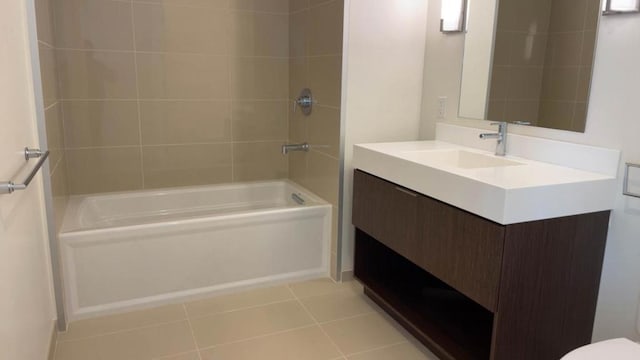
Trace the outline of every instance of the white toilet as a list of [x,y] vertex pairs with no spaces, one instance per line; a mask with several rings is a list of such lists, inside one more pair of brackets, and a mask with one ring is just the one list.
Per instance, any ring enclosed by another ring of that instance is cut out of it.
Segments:
[[561,360],[640,360],[640,345],[625,338],[620,338],[600,342],[588,345],[577,349],[564,356]]

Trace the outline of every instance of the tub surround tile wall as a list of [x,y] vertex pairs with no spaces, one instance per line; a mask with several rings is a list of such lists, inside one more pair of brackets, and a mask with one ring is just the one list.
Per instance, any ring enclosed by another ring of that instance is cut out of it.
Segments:
[[290,25],[289,42],[290,55],[288,91],[292,102],[303,88],[310,88],[316,101],[310,116],[304,116],[300,111],[294,112],[290,107],[289,124],[289,142],[294,143],[308,142],[312,147],[308,153],[291,153],[288,158],[289,174],[290,178],[319,195],[333,205],[334,221],[333,221],[331,266],[333,278],[338,278],[335,272],[337,259],[337,218],[339,198],[340,119],[342,68],[342,39],[344,4],[343,0],[320,1],[316,0],[290,0]]
[[48,148],[50,152],[49,164],[50,168],[51,183],[54,202],[54,213],[57,227],[60,227],[68,199],[68,193],[66,167],[66,158],[64,149],[65,139],[61,98],[58,88],[58,80],[55,37],[53,0],[35,0],[38,46],[40,62],[40,73],[44,100],[45,114],[45,122]]
[[66,0],[56,3],[56,48],[51,47],[51,58],[58,61],[59,90],[66,144],[69,193],[76,194],[281,178],[288,178],[288,161],[280,153],[280,145],[288,140],[289,0],[250,1],[246,0],[132,1]]

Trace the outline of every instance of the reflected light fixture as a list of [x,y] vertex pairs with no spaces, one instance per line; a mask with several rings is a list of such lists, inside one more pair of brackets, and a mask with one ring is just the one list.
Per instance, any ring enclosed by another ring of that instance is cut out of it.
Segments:
[[444,33],[459,33],[465,31],[467,4],[467,0],[442,0],[440,31]]
[[640,12],[640,0],[603,0],[603,15],[625,14],[630,13],[636,13]]

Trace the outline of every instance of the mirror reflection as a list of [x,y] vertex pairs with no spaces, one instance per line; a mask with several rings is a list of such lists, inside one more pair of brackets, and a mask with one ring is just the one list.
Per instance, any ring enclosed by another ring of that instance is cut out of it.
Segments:
[[469,0],[468,29],[465,38],[465,50],[459,116],[468,118],[514,122],[527,122],[535,126],[583,132],[585,128],[600,5],[599,0]]

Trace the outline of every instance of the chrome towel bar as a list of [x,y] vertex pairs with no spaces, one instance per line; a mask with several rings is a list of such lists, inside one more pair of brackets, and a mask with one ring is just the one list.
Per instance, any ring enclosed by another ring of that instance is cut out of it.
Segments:
[[0,194],[10,194],[17,190],[22,190],[26,189],[37,173],[45,162],[49,155],[49,151],[42,151],[38,149],[31,149],[27,147],[24,151],[26,161],[32,158],[40,158],[33,169],[27,177],[22,183],[16,184],[12,181],[0,182]]

